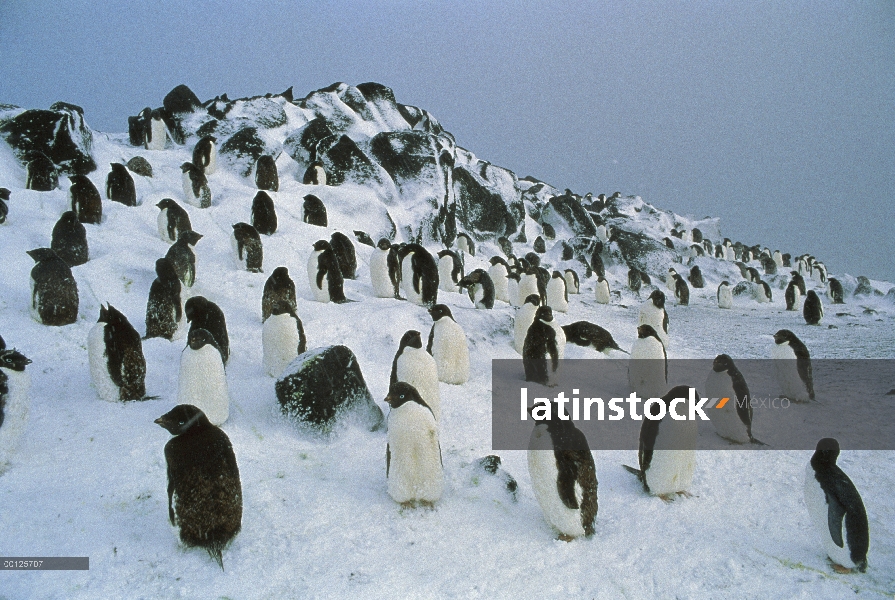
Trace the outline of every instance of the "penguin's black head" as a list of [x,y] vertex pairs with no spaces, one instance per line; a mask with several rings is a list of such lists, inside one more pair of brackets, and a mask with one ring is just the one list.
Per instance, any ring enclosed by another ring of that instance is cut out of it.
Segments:
[[151,113],[151,118],[154,120],[160,120],[162,119],[162,115],[160,110],[158,109],[153,109]]
[[186,432],[191,428],[195,426],[210,425],[210,423],[202,410],[192,405],[182,404],[175,407],[167,413],[154,421],[173,435],[180,435]]
[[531,304],[535,306],[539,306],[541,302],[541,297],[536,294],[531,294],[527,296],[523,304]]
[[188,338],[188,345],[193,350],[199,350],[206,345],[211,345],[217,348],[217,345],[211,333],[205,329],[194,329],[190,331]]
[[506,260],[501,257],[497,256],[493,256],[489,261],[489,263],[493,266],[497,264],[501,264],[508,268],[509,268],[509,266]]
[[176,202],[170,198],[163,198],[156,206],[161,209],[168,209],[176,206]]
[[320,252],[330,249],[330,243],[326,240],[319,240],[313,244],[313,250]]
[[9,189],[5,188],[0,188],[0,200],[9,201],[10,199],[10,195],[11,193]]
[[653,327],[649,325],[640,325],[637,330],[639,339],[644,339],[649,337],[653,337],[661,342],[660,338]]
[[452,314],[448,306],[441,304],[436,304],[428,311],[434,322],[444,317],[453,318]]
[[378,241],[377,246],[377,248],[384,251],[387,250],[391,249],[391,242],[386,238],[382,238]]
[[818,441],[814,455],[811,460],[811,464],[830,464],[835,465],[840,453],[840,446],[838,441],[834,438],[824,438]]
[[159,280],[168,280],[177,279],[177,273],[171,260],[164,257],[157,260],[155,264],[155,271]]
[[551,307],[547,306],[542,306],[537,309],[536,315],[536,319],[542,321],[549,323],[553,321],[553,312]]
[[184,173],[192,171],[192,170],[196,168],[189,162],[184,162],[181,166],[181,171]]
[[58,255],[52,249],[48,248],[40,248],[32,250],[26,252],[29,256],[33,258],[37,263],[47,260],[58,259]]
[[660,290],[654,290],[649,297],[655,307],[660,309],[664,309],[665,303],[666,298],[664,293]]
[[292,306],[288,302],[281,300],[279,300],[272,305],[271,310],[271,314],[275,316],[283,314],[288,314],[295,317],[296,315]]
[[271,278],[278,281],[284,281],[289,279],[289,275],[287,267],[281,266],[274,269],[272,273]]
[[120,324],[127,323],[127,319],[123,313],[116,309],[109,303],[106,315],[107,315],[107,322],[111,324]]
[[100,305],[99,317],[97,322],[108,323],[109,321],[108,312],[105,306]]
[[385,401],[392,408],[397,408],[409,401],[416,402],[424,406],[428,406],[413,386],[405,382],[399,381],[391,385]]
[[792,331],[784,329],[782,329],[774,334],[774,340],[777,345],[791,342],[798,339]]
[[189,245],[194,246],[201,238],[202,240],[203,235],[191,230],[179,232],[178,241],[182,239]]
[[729,282],[727,280],[723,280],[720,285],[723,286],[729,286]]
[[413,330],[408,330],[402,337],[399,346],[399,351],[409,346],[410,347],[421,349],[422,345],[421,335],[419,331]]
[[552,278],[560,278],[564,279],[563,275],[561,272],[554,270],[552,273]]
[[127,168],[124,165],[120,163],[110,163],[112,171],[116,173],[120,173]]
[[536,253],[532,252],[528,252],[525,256],[526,262],[532,267],[539,267],[541,263],[541,259]]
[[732,359],[729,355],[725,354],[720,354],[714,359],[712,367],[714,372],[725,372],[729,370],[734,364]]
[[184,311],[187,321],[191,321],[200,313],[204,313],[208,305],[208,300],[202,296],[195,296],[187,300],[184,305]]
[[60,217],[59,222],[71,225],[78,223],[78,219],[77,214],[73,211],[65,211]]
[[0,350],[0,367],[6,368],[15,371],[24,371],[26,366],[32,362],[31,360],[26,357],[14,348],[9,350]]

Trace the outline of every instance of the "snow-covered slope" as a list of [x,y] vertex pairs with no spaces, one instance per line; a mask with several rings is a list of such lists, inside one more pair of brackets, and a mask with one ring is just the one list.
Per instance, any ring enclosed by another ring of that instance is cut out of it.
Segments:
[[[264,239],[264,274],[240,271],[230,249],[231,224],[248,220],[255,186],[234,161],[208,177],[214,203],[206,210],[187,207],[194,229],[205,236],[197,245],[197,281],[189,293],[213,299],[225,311],[232,353],[226,374],[233,404],[224,428],[233,443],[242,478],[245,509],[242,530],[224,554],[225,573],[200,549],[183,549],[167,517],[164,447],[170,435],[152,422],[176,403],[179,359],[186,340],[146,339],[147,393],[159,399],[123,404],[102,402],[91,385],[87,356],[87,335],[106,301],[122,311],[141,334],[155,260],[169,249],[157,233],[157,202],[168,196],[183,204],[180,164],[191,159],[196,136],[156,153],[128,145],[127,134],[92,133],[92,154],[99,169],[88,176],[102,192],[109,164],[143,155],[153,166],[154,178],[135,176],[139,206],[131,208],[103,199],[104,222],[86,226],[91,260],[73,270],[80,292],[79,321],[59,329],[38,324],[29,316],[29,249],[48,246],[53,225],[69,204],[65,177],[53,192],[25,191],[24,170],[6,144],[0,144],[0,186],[11,189],[9,220],[0,227],[0,336],[31,359],[32,415],[10,468],[0,478],[0,556],[90,556],[89,572],[3,573],[0,598],[181,597],[417,597],[788,598],[891,597],[895,589],[894,452],[844,452],[839,462],[862,493],[872,529],[868,573],[843,576],[831,571],[802,501],[802,476],[811,452],[698,452],[692,498],[668,504],[647,495],[620,464],[637,460],[634,452],[595,452],[600,497],[595,537],[570,543],[558,542],[534,498],[524,452],[502,452],[503,467],[519,481],[518,502],[473,463],[491,452],[490,359],[519,357],[512,348],[513,308],[499,301],[493,310],[475,310],[466,295],[438,292],[468,334],[472,376],[464,386],[441,385],[441,439],[446,479],[445,494],[434,510],[403,510],[386,494],[384,434],[348,426],[325,438],[300,431],[280,413],[272,379],[263,373],[261,357],[261,296],[265,280],[277,265],[289,267],[310,348],[343,343],[355,353],[368,386],[383,410],[392,358],[406,329],[428,332],[432,322],[424,308],[397,300],[374,298],[367,265],[372,248],[356,243],[359,279],[345,281],[350,304],[321,304],[311,300],[305,267],[313,243],[337,231],[363,230],[376,240],[396,226],[397,239],[406,241],[432,209],[413,191],[413,178],[392,176],[331,186],[307,186],[300,183],[306,166],[285,151],[279,155],[280,191],[273,194],[280,230]],[[734,263],[700,257],[706,288],[691,290],[690,306],[670,306],[670,358],[711,357],[724,351],[736,359],[769,357],[770,334],[783,327],[794,330],[817,358],[895,358],[895,307],[886,296],[847,296],[845,306],[827,306],[821,327],[806,326],[800,312],[786,312],[782,290],[790,270],[766,278],[775,295],[769,304],[738,295],[733,310],[718,310],[714,292],[721,279],[742,280]],[[454,166],[477,164],[467,181],[486,182],[511,213],[511,193],[524,205],[526,242],[513,239],[517,256],[530,251],[554,187],[520,179],[461,150],[428,113],[403,106],[426,133],[454,147]],[[620,247],[609,243],[605,255],[613,302],[599,306],[594,299],[594,277],[585,280],[560,323],[588,320],[606,327],[625,349],[634,342],[639,305],[649,292],[630,293]],[[603,215],[609,224],[661,243],[672,228],[700,228],[717,243],[723,233],[717,220],[694,220],[664,212],[636,198],[621,198]],[[274,150],[305,124],[336,106],[351,89],[336,86],[326,101],[309,96],[301,106],[278,97],[266,99],[283,108],[288,122],[258,134]],[[373,94],[367,118],[345,121],[342,133],[362,148],[385,130],[418,131],[392,103]],[[328,206],[328,229],[301,222],[301,198],[313,192]],[[466,261],[467,273],[500,253],[494,234],[476,230],[480,250]],[[573,225],[548,242],[544,262],[583,270],[580,260],[561,261],[561,243],[577,232]],[[236,102],[227,115],[257,127],[260,109]],[[654,283],[685,253],[675,240],[670,261],[649,271]],[[592,351],[569,345],[567,358],[601,357]],[[893,285],[871,282],[883,294]],[[809,288],[824,288],[806,277]]]

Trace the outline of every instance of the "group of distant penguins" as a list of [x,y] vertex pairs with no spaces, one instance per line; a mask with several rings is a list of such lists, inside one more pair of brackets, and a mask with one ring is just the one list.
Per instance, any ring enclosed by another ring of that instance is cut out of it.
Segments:
[[[443,494],[443,471],[439,438],[440,403],[439,381],[460,386],[468,381],[470,366],[466,335],[446,305],[437,303],[438,290],[467,293],[475,308],[492,309],[496,300],[516,306],[513,347],[522,355],[527,380],[551,386],[567,342],[605,352],[621,350],[608,331],[587,320],[559,327],[552,313],[568,311],[569,295],[581,292],[576,271],[547,271],[535,252],[517,259],[507,238],[498,241],[507,258],[493,256],[489,267],[464,274],[464,256],[475,256],[475,242],[460,232],[456,250],[444,249],[434,256],[419,243],[396,244],[383,237],[373,248],[369,261],[371,283],[376,297],[402,299],[427,307],[434,322],[424,350],[420,331],[407,331],[401,340],[391,368],[386,461],[388,492],[398,504],[432,506]],[[223,569],[222,550],[241,529],[242,494],[236,458],[227,435],[217,427],[230,416],[225,369],[230,347],[223,310],[200,295],[181,302],[182,286],[192,287],[196,276],[194,246],[203,237],[192,230],[188,212],[169,197],[159,202],[158,233],[172,247],[156,264],[146,310],[146,337],[176,338],[185,318],[191,325],[181,359],[177,407],[155,421],[174,436],[167,444],[169,516],[185,545],[204,547]],[[567,540],[594,534],[598,503],[595,464],[584,435],[570,421],[550,420],[533,428],[528,462],[534,492],[548,522]],[[32,314],[41,323],[58,326],[75,322],[78,309],[78,289],[70,269],[89,260],[84,223],[100,224],[103,204],[95,186],[84,175],[71,176],[72,210],[64,213],[53,229],[51,247],[28,251],[37,263],[31,272]],[[836,464],[839,448],[835,439],[822,439],[806,470],[805,500],[835,568],[866,570],[869,534],[866,512],[855,486]],[[117,308],[102,305],[98,322],[88,336],[91,376],[100,397],[109,401],[146,399],[144,361],[140,335]],[[669,501],[675,494],[688,495],[695,463],[695,450],[662,450],[663,446],[680,447],[680,437],[695,438],[695,421],[643,420],[637,468],[624,466],[640,479],[645,491]],[[263,370],[274,378],[308,348],[292,280],[283,266],[275,268],[265,285],[262,300]],[[631,388],[644,398],[658,397],[666,404],[687,394],[686,386],[667,390],[668,317],[664,293],[656,288],[642,305],[629,375]],[[243,269],[262,273],[261,234],[272,235],[278,226],[273,201],[265,191],[278,191],[277,165],[271,156],[261,156],[254,170],[258,192],[252,204],[251,222],[233,225],[232,247]],[[32,361],[0,340],[0,466],[8,463],[27,416],[29,380],[24,367]],[[357,264],[353,242],[340,231],[314,244],[307,268],[312,297],[319,302],[345,303],[344,278],[355,279]],[[803,343],[788,329],[775,333],[774,358],[785,359],[777,372],[785,395],[795,401],[814,400],[809,354]],[[796,310],[803,295],[805,322],[819,324],[824,310],[815,291],[806,292],[802,274],[813,273],[829,286],[834,303],[842,303],[842,288],[812,256],[799,257],[786,291],[787,310]],[[212,206],[206,175],[216,171],[216,138],[207,135],[196,144],[192,163],[182,164],[185,201],[198,209]],[[729,356],[718,355],[706,384],[709,396],[739,398],[749,394],[745,381]],[[711,420],[721,436],[737,443],[758,443],[751,431],[751,407],[732,402]],[[125,165],[113,163],[106,190],[108,199],[133,207],[137,204],[134,182]],[[716,257],[737,261],[745,278],[771,301],[770,289],[754,268],[744,267],[752,250],[725,242],[713,249]],[[304,196],[303,222],[327,227],[326,206],[314,195]],[[596,302],[608,305],[610,293],[598,247],[589,267],[597,275]],[[54,189],[53,176],[28,163],[27,182],[30,189]],[[680,305],[689,304],[689,290],[684,279],[671,268],[666,282]],[[163,149],[165,129],[156,128],[154,116],[143,141],[148,149]],[[303,177],[306,184],[325,185],[327,176],[321,164],[313,163]],[[734,304],[730,284],[724,280],[717,290],[718,307],[729,309]],[[632,267],[627,280],[633,292],[650,283],[646,274]],[[6,220],[10,191],[0,187],[0,224]],[[789,267],[789,256],[765,251],[760,258]],[[687,278],[697,289],[705,286],[697,266]],[[358,230],[357,241],[372,246],[371,238]],[[496,472],[499,458],[490,456],[489,472]]]

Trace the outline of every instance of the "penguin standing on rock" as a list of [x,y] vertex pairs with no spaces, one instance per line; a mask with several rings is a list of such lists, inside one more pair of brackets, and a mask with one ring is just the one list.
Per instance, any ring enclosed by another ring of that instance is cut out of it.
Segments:
[[204,548],[223,570],[222,551],[240,531],[242,515],[242,491],[238,467],[231,443],[226,433],[214,426],[199,407],[181,404],[154,421],[174,436],[165,446],[169,518],[171,524],[178,527],[181,541],[186,545]]
[[399,299],[400,279],[401,269],[397,251],[387,238],[381,238],[372,253],[369,262],[371,282],[375,296],[381,298],[392,298]]
[[592,347],[597,351],[609,355],[609,350],[616,350],[628,354],[628,352],[620,348],[610,333],[605,329],[595,324],[585,321],[579,321],[572,324],[562,326],[567,342],[584,347]]
[[233,225],[233,232],[231,238],[231,243],[237,260],[244,269],[250,272],[257,273],[263,272],[262,268],[263,258],[263,248],[259,233],[253,226],[246,223],[241,222]]
[[344,294],[343,286],[344,281],[338,260],[329,242],[325,240],[318,240],[313,247],[313,251],[309,257],[307,268],[310,286],[315,300],[324,303],[330,302],[343,303],[348,301]]
[[341,232],[337,231],[331,235],[330,244],[338,260],[340,269],[344,278],[349,279],[356,279],[357,260],[354,246],[348,236]]
[[256,186],[259,190],[263,190],[277,192],[279,185],[278,171],[275,160],[272,156],[267,155],[263,155],[258,158],[255,167],[255,182]]
[[631,349],[628,373],[630,389],[643,399],[658,398],[664,395],[667,390],[668,376],[667,354],[664,346],[654,328],[649,325],[640,325],[637,330],[638,336]]
[[191,330],[188,336],[188,342],[181,355],[178,388],[178,403],[192,405],[202,410],[212,424],[218,426],[224,423],[229,415],[229,394],[222,355],[212,334],[204,329],[197,328]]
[[556,378],[559,367],[559,361],[562,357],[560,353],[560,347],[565,345],[565,335],[560,340],[556,330],[563,331],[554,326],[552,309],[548,306],[542,306],[537,309],[534,320],[529,328],[524,341],[522,354],[525,373],[525,380],[543,385],[552,386],[556,384]]
[[809,290],[806,297],[803,307],[803,315],[805,320],[808,325],[819,325],[824,316],[823,305],[821,300],[814,290]]
[[217,137],[208,135],[201,138],[196,144],[193,151],[192,164],[201,170],[208,176],[216,172],[217,162],[217,152],[216,145]]
[[85,227],[78,219],[75,211],[65,211],[52,229],[51,249],[64,261],[71,267],[85,264],[89,259],[89,252]]
[[271,315],[264,322],[262,329],[263,367],[266,373],[273,377],[279,377],[287,366],[296,358],[307,350],[307,343],[302,322],[295,312],[294,308],[287,302],[280,301],[273,305]]
[[389,496],[404,507],[411,507],[417,504],[430,507],[441,498],[443,490],[443,465],[439,439],[437,418],[431,408],[415,388],[407,382],[398,381],[391,384],[385,400],[390,407],[387,426],[386,471]]
[[722,309],[731,309],[733,305],[733,298],[732,291],[728,282],[725,280],[720,283],[717,290],[717,297],[718,307]]
[[37,263],[30,272],[31,294],[31,313],[34,319],[43,324],[53,326],[63,326],[76,322],[79,305],[79,300],[77,284],[69,266],[51,248],[40,248],[26,252]]
[[109,304],[107,308],[100,306],[100,314],[97,324],[91,329],[88,339],[88,353],[93,384],[102,399],[108,401],[146,400],[145,382],[146,364],[140,336],[123,314]]
[[134,180],[127,168],[124,164],[116,163],[111,163],[111,172],[108,174],[106,182],[106,196],[111,201],[122,203],[126,206],[137,206],[137,198]]
[[26,366],[33,362],[16,349],[7,349],[5,343],[0,337],[0,473],[4,472],[8,467],[26,425],[30,406],[30,376],[25,370]]
[[187,300],[184,306],[184,310],[187,321],[190,322],[190,334],[199,329],[207,331],[213,337],[216,348],[219,350],[223,365],[229,360],[229,340],[224,313],[218,305],[202,296],[196,296]]
[[734,363],[733,359],[728,354],[720,354],[713,361],[712,369],[707,378],[705,391],[708,398],[729,398],[719,410],[713,411],[711,421],[718,435],[723,438],[738,444],[751,443],[762,444],[752,436],[752,423],[753,411],[750,401],[751,397],[745,379]]
[[145,148],[149,150],[164,150],[168,133],[168,131],[160,110],[155,108],[149,115],[149,122],[146,127],[145,132]]
[[277,216],[273,200],[265,191],[259,190],[256,194],[253,200],[251,212],[251,224],[260,234],[271,235],[276,232],[278,224]]
[[196,257],[192,247],[204,236],[194,231],[186,231],[180,233],[178,239],[171,247],[166,254],[166,258],[170,259],[179,278],[186,287],[191,287],[195,281],[196,273]]
[[170,244],[176,243],[181,233],[192,230],[192,226],[187,211],[170,198],[164,198],[156,205],[160,210],[158,217],[158,228],[161,239]]
[[[410,243],[403,246],[398,254],[401,261],[401,284],[408,300],[415,304],[430,307],[436,303],[439,284],[439,276],[437,263],[430,253],[420,244]],[[492,287],[492,306],[493,304],[493,285]]]
[[439,380],[447,384],[460,385],[466,383],[469,378],[470,366],[468,345],[466,336],[461,326],[457,324],[449,308],[443,304],[436,304],[429,311],[433,324],[429,334],[427,350],[434,358],[437,366]]
[[170,340],[174,338],[183,323],[182,296],[181,298],[182,286],[171,260],[167,258],[161,258],[156,261],[155,270],[157,276],[150,288],[146,312],[146,338],[160,337]]
[[775,366],[776,376],[784,397],[796,402],[804,402],[813,401],[815,397],[813,382],[813,372],[809,351],[802,341],[790,330],[782,329],[773,334],[775,345],[772,349],[772,358],[776,359]]
[[69,193],[71,200],[71,210],[77,213],[80,223],[100,224],[102,217],[102,201],[99,192],[91,180],[84,175],[74,175],[69,177],[71,184],[69,189]]
[[818,442],[815,452],[805,470],[804,497],[812,523],[823,541],[824,548],[835,571],[844,574],[856,571],[865,572],[867,568],[867,555],[869,547],[869,522],[862,499],[855,485],[836,463],[840,452],[839,442],[833,438],[824,438]]
[[482,269],[476,269],[461,280],[458,285],[462,289],[466,289],[468,293],[470,300],[477,309],[492,309],[494,304],[495,294],[493,282],[487,272]]
[[181,166],[183,188],[186,202],[198,208],[207,208],[211,206],[212,201],[211,192],[204,172],[198,167],[188,162],[184,162]]
[[609,304],[611,299],[609,284],[605,277],[599,276],[595,285],[595,298],[597,303],[602,304]]
[[265,283],[262,298],[262,322],[266,320],[272,313],[274,305],[280,303],[286,303],[293,311],[297,311],[297,301],[295,285],[288,273],[288,269],[284,266],[280,266],[275,269]]
[[439,251],[438,256],[439,286],[442,290],[455,293],[460,291],[458,285],[464,276],[463,267],[463,263],[458,253],[448,249]]
[[440,421],[441,414],[438,366],[433,356],[423,349],[420,331],[408,330],[402,337],[393,361],[390,379],[390,385],[400,382],[406,382],[415,388],[432,412],[436,421]]
[[659,290],[654,290],[650,295],[647,301],[641,306],[638,325],[650,325],[654,330],[663,346],[667,347],[668,343],[668,330],[669,322],[668,315],[665,309],[665,294]]
[[538,422],[531,435],[528,453],[528,466],[535,495],[542,510],[546,521],[560,533],[559,539],[566,541],[582,536],[590,537],[594,534],[598,505],[597,493],[598,487],[594,460],[586,438],[571,420],[552,419]]
[[555,311],[564,313],[568,311],[568,295],[565,278],[559,271],[553,271],[552,276],[546,287],[547,299],[547,306],[549,306]]

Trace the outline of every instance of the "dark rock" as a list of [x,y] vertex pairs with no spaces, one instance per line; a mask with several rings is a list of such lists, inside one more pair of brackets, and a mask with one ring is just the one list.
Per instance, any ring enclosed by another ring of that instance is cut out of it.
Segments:
[[668,265],[674,262],[675,254],[662,243],[643,234],[629,231],[613,227],[613,241],[621,255],[623,262],[645,273],[663,273],[667,271]]
[[144,158],[136,155],[127,162],[127,166],[129,170],[139,175],[147,177],[153,177],[153,172],[151,164]]
[[375,243],[369,235],[365,231],[354,230],[353,232],[355,236],[359,243],[372,247],[376,247]]
[[329,148],[321,158],[326,172],[328,185],[339,185],[348,181],[362,184],[378,180],[378,173],[369,157],[346,135],[342,135],[336,144]]
[[438,135],[445,133],[443,127],[426,111],[417,107],[407,105],[397,104],[397,108],[401,115],[414,130],[419,130]]
[[163,101],[163,105],[166,111],[171,115],[175,115],[193,112],[202,107],[201,102],[188,86],[181,84],[172,89],[165,97]]
[[283,144],[283,150],[301,165],[306,167],[318,159],[318,146],[321,141],[334,136],[334,132],[329,127],[324,117],[316,117],[287,137]]
[[572,195],[561,195],[552,197],[544,208],[541,215],[543,222],[548,223],[554,227],[565,227],[574,235],[592,237],[596,235],[596,226],[588,213],[581,204]]
[[535,252],[542,254],[546,252],[546,247],[544,239],[539,235],[535,240],[533,244],[533,248]]
[[69,174],[86,174],[95,170],[97,166],[92,155],[92,132],[85,122],[82,108],[57,101],[49,110],[27,110],[0,125],[0,134],[12,148],[18,160],[24,164],[30,159],[29,155],[36,152],[44,153],[61,172]]
[[753,284],[748,281],[740,281],[732,290],[732,294],[735,296],[745,296],[752,297],[753,293]]
[[241,176],[248,176],[259,157],[265,154],[266,148],[265,143],[261,140],[255,127],[247,127],[238,131],[221,145],[220,154],[228,159],[237,169]]
[[876,291],[873,287],[869,279],[865,276],[857,276],[857,286],[853,294],[854,296],[869,295],[874,295]]
[[349,348],[340,345],[310,350],[296,358],[275,385],[276,396],[284,413],[315,429],[328,432],[349,413],[356,413],[362,423],[372,430],[379,429],[383,423],[383,413],[375,403],[366,384],[355,356]]
[[543,234],[544,238],[550,240],[554,240],[556,236],[555,230],[550,224],[544,223],[542,226]]
[[464,230],[476,233],[484,237],[501,236],[509,236],[518,231],[524,219],[524,210],[521,200],[515,200],[508,204],[501,194],[486,187],[475,175],[465,168],[458,167],[453,170],[454,194],[458,207],[457,216]]
[[370,144],[370,151],[372,156],[392,178],[399,187],[407,181],[417,182],[426,181],[435,187],[444,179],[439,167],[437,148],[434,136],[425,132],[417,131],[400,131],[398,132],[382,132],[373,137]]

